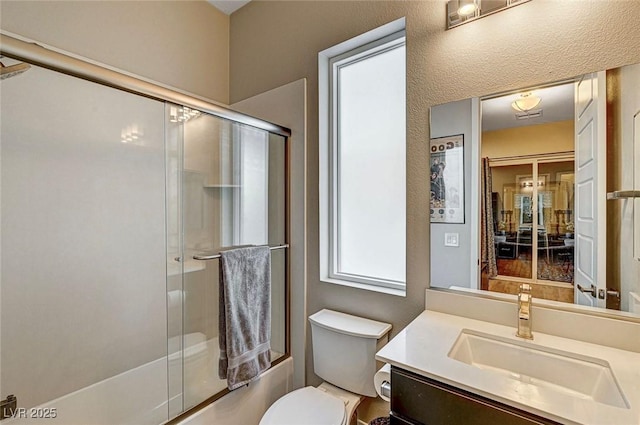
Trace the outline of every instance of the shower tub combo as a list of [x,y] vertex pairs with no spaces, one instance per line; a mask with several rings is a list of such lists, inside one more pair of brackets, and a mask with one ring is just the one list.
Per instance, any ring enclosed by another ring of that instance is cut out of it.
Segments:
[[[207,421],[224,411],[228,422],[246,423],[248,413],[236,406],[251,399],[257,411],[290,389],[292,372],[286,315],[289,282],[287,166],[289,130],[38,46],[1,34],[2,80],[0,143],[1,210],[0,257],[2,272],[0,283],[0,399],[17,398],[2,423],[99,424],[157,424],[193,420],[188,417],[199,407]],[[255,383],[230,393],[218,375],[218,261],[214,255],[224,248],[241,245],[268,245],[279,250],[271,250],[271,349],[272,367]]]

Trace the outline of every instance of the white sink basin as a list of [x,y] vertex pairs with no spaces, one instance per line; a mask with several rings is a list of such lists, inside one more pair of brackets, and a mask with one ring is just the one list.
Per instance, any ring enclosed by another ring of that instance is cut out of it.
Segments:
[[488,370],[533,386],[545,388],[580,398],[621,408],[629,409],[629,404],[621,390],[608,362],[595,358],[553,349],[528,342],[514,340],[464,329],[459,336],[449,352],[449,357],[481,369]]

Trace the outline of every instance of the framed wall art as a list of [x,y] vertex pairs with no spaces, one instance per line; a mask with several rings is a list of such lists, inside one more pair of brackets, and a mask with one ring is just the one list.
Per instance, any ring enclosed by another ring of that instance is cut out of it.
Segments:
[[465,223],[464,208],[464,134],[430,139],[430,219],[432,223]]

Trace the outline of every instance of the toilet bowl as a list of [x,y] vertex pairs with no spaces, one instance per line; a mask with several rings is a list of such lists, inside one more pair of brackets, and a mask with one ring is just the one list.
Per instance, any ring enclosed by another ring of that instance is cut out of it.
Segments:
[[259,425],[348,425],[350,419],[363,398],[354,394],[333,386],[327,383],[323,383],[318,387],[304,387],[289,393],[276,401],[265,413]]
[[325,309],[309,317],[311,323],[314,364],[314,372],[326,381],[316,388],[309,386],[292,391],[279,399],[269,408],[260,421],[260,425],[349,425],[357,407],[365,396],[376,397],[373,379],[376,369],[375,353],[386,343],[392,325]]

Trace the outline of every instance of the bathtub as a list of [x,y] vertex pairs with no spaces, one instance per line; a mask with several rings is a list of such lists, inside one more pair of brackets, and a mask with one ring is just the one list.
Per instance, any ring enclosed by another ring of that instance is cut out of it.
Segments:
[[[205,341],[202,334],[187,334],[185,338],[184,362],[178,352],[161,358],[58,398],[33,408],[19,409],[13,418],[3,421],[2,425],[32,425],[45,423],[49,425],[157,425],[167,422],[168,417],[174,417],[182,411],[182,406],[191,407],[225,388],[227,382],[216,377],[219,354],[217,337]],[[222,414],[219,409],[223,409],[226,424],[251,424],[246,417],[266,410],[272,402],[290,390],[293,372],[292,359],[287,359],[264,373],[258,381],[224,396],[200,412],[198,418]],[[252,409],[237,409],[234,416],[229,414],[229,406],[243,404],[252,399]],[[180,423],[192,425],[190,417]],[[169,375],[171,379],[169,389],[166,384]],[[182,383],[181,376],[185,377],[183,394]],[[279,355],[272,351],[272,358]],[[255,408],[257,412],[245,412]]]
[[178,425],[209,425],[213,424],[236,425],[258,425],[261,418],[269,407],[278,399],[293,390],[293,358],[290,357],[263,373],[260,379],[236,390],[180,422]]

